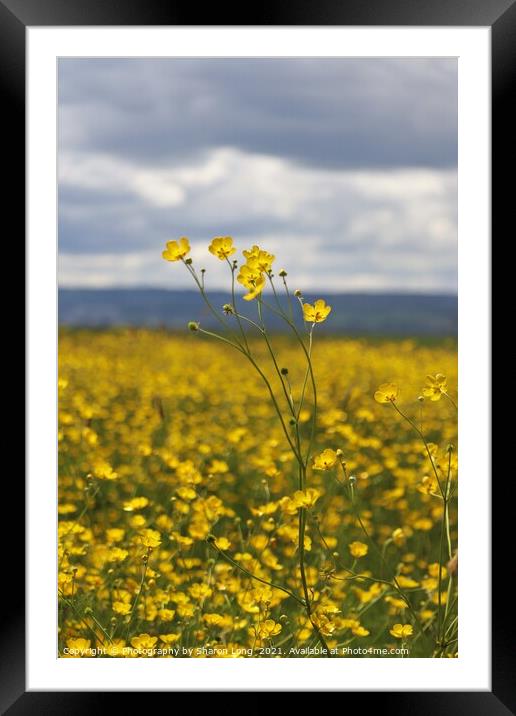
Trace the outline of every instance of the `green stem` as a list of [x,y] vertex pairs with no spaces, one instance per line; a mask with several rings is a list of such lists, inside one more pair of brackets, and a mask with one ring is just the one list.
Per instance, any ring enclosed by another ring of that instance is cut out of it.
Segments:
[[[384,570],[385,568],[384,558],[381,549],[377,546],[375,541],[371,537],[362,520],[356,504],[355,493],[354,487],[350,482],[349,487],[350,491],[352,508],[355,516],[365,536],[369,543],[379,556],[381,566]],[[421,634],[427,636],[418,616],[413,607],[410,601],[400,586],[395,574],[393,575],[391,584],[406,604]],[[344,465],[341,463],[344,475],[347,479],[347,474]]]
[[112,639],[106,630],[96,618],[93,613],[89,614],[94,622],[102,632],[107,639],[111,644],[112,640]]
[[[309,446],[305,460],[305,464],[307,467],[309,461],[312,444],[314,439],[317,416],[317,391],[311,358],[311,352],[309,353],[303,339],[300,335],[295,323],[289,319],[287,315],[282,311],[277,310],[262,299],[262,304],[277,315],[283,318],[292,330],[304,353],[309,369],[314,403],[310,441]],[[274,286],[271,278],[269,278],[274,291]],[[310,333],[308,326],[306,330]]]
[[75,614],[78,619],[82,622],[91,633],[95,641],[99,640],[102,645],[104,644],[103,640],[99,639],[98,635],[88,623],[84,617],[76,608],[74,604],[67,599],[61,591],[60,593],[61,599],[70,607]]
[[142,572],[142,576],[140,581],[139,588],[128,619],[126,630],[126,640],[128,637],[131,623],[141,596],[148,565],[148,558],[144,563]]
[[232,334],[241,351],[245,352],[243,347],[229,325],[219,313],[215,309],[208,298],[203,283],[200,282],[194,269],[181,257],[181,260],[190,273],[198,287],[202,297],[205,303],[212,314],[222,326]]
[[304,555],[305,551],[304,540],[306,521],[306,510],[303,508],[299,508],[299,558],[300,572],[307,616],[325,653],[325,657],[333,657],[327,643],[320,629],[314,620],[309,596],[305,570]]
[[244,355],[248,355],[243,348],[224,337],[219,334],[212,332],[202,328],[198,327],[197,331],[206,335],[217,339],[229,345],[240,352]]
[[458,406],[448,393],[443,393],[455,409],[458,413]]
[[274,366],[276,372],[279,379],[289,408],[293,416],[296,417],[284,380],[279,367],[271,344],[263,320],[261,304],[261,299],[259,296],[257,299],[258,314],[261,325],[261,331],[265,341]]
[[230,268],[231,272],[231,288],[232,304],[237,320],[240,330],[242,336],[245,344],[246,349],[249,354],[250,350],[246,335],[238,314],[236,307],[235,292],[235,265],[231,263],[226,256],[226,260]]
[[[299,467],[299,489],[304,490],[306,486],[306,469],[309,459],[315,428],[317,404],[317,396],[316,387],[311,360],[312,332],[310,332],[309,347],[308,351],[294,324],[283,311],[271,275],[267,274],[279,309],[278,311],[269,305],[268,308],[282,317],[293,330],[304,351],[307,361],[307,371],[302,389],[298,411],[295,424],[295,430],[298,449],[301,456],[301,448],[298,422],[304,399],[308,374],[311,376],[314,398],[314,414],[312,420],[312,429],[306,458],[298,459]],[[332,655],[325,639],[313,617],[308,590],[305,567],[305,549],[304,542],[306,526],[306,511],[303,507],[299,509],[299,520],[298,541],[300,573],[305,602],[305,606],[308,618],[325,652],[325,656],[331,657]]]
[[[443,617],[442,610],[442,576],[444,557],[444,543],[447,539],[449,559],[451,559],[451,540],[449,530],[449,494],[448,496],[451,471],[451,450],[449,450],[448,457],[448,468],[443,499],[443,514],[441,524],[439,555],[438,595],[438,620],[437,637],[438,647],[440,648],[444,639],[444,628],[448,609],[447,605]],[[448,606],[450,586],[449,582],[446,602]]]
[[285,276],[282,276],[282,279],[285,290],[287,296],[289,307],[290,319],[293,323],[294,321],[293,306],[290,291],[289,291]]
[[438,473],[427,442],[425,437],[421,430],[417,426],[410,418],[401,411],[393,400],[390,401],[394,408],[400,415],[403,419],[407,421],[416,432],[422,440],[438,484],[441,495],[444,500],[444,493]]

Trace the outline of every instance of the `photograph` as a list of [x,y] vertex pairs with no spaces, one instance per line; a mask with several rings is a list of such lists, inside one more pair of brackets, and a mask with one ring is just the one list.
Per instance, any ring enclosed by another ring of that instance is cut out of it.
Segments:
[[57,635],[57,658],[251,658],[458,659],[459,653],[458,499],[458,57],[61,57],[57,58],[58,318]]

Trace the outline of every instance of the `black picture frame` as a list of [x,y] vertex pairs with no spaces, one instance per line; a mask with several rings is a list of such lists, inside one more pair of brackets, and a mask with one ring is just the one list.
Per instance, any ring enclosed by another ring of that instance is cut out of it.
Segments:
[[[4,129],[4,155],[8,152],[9,181],[3,192],[10,216],[17,218],[18,229],[11,232],[21,246],[22,221],[18,217],[25,216],[25,54],[26,28],[30,26],[163,25],[281,25],[490,26],[492,33],[492,234],[503,245],[502,231],[511,226],[508,218],[514,202],[514,181],[506,178],[513,176],[514,152],[513,135],[516,117],[511,101],[510,81],[516,74],[516,0],[510,0],[382,0],[319,0],[315,3],[304,0],[265,0],[242,11],[219,3],[202,7],[202,22],[198,22],[199,8],[185,2],[146,0],[0,0],[0,76]],[[516,712],[516,680],[514,630],[506,581],[513,563],[506,547],[513,545],[512,522],[503,512],[512,504],[512,480],[507,477],[497,481],[493,489],[492,618],[492,692],[388,692],[346,693],[346,709],[352,696],[376,701],[383,713],[452,714],[456,713],[502,715]],[[24,548],[18,533],[16,540],[5,539],[3,548],[5,584],[9,583],[10,605],[1,612],[0,689],[0,709],[12,716],[23,714],[67,714],[93,713],[120,698],[117,693],[25,692],[25,610],[22,597],[24,580]],[[18,477],[10,487],[9,504],[20,505],[25,503],[24,484]],[[130,696],[135,707],[142,695],[135,693]],[[489,579],[490,575],[479,575],[479,579]]]

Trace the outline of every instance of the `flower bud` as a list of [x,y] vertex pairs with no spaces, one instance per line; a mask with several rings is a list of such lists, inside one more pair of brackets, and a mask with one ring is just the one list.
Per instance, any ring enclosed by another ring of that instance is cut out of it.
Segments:
[[199,330],[199,323],[197,322],[191,321],[188,323],[188,327],[190,331],[195,332]]
[[294,291],[294,295],[299,298],[302,298],[302,294],[301,290],[297,289]]
[[287,276],[288,275],[285,269],[281,269],[279,272],[279,276],[282,277],[282,278]]

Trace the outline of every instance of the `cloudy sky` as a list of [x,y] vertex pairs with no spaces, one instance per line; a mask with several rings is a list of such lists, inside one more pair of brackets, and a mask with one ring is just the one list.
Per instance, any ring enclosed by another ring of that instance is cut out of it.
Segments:
[[177,288],[191,286],[185,271],[160,259],[165,241],[185,235],[190,238],[195,262],[208,268],[208,285],[225,287],[224,265],[205,251],[208,242],[215,235],[232,235],[242,248],[258,243],[277,255],[278,268],[286,267],[294,284],[306,290],[456,292],[457,277],[457,63],[452,59],[60,59],[59,64],[59,211],[60,285],[69,287],[150,286]]

